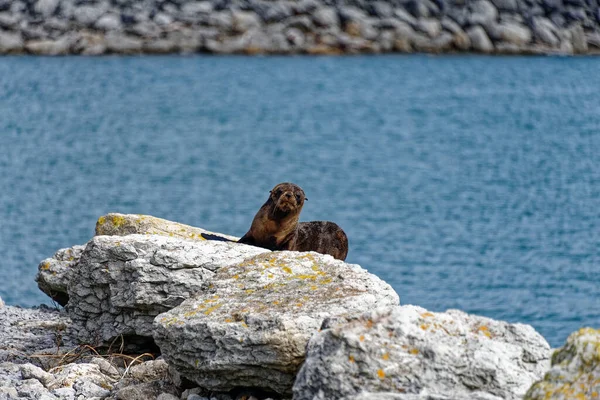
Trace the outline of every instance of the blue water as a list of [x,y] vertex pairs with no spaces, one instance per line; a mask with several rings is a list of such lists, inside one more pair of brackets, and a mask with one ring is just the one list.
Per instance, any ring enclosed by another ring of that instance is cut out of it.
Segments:
[[503,320],[532,324],[554,346],[560,345],[569,333],[583,326],[600,326],[600,79],[598,58],[538,58],[394,56],[333,58],[197,57],[87,58],[0,57],[0,296],[9,304],[29,306],[49,301],[33,282],[38,263],[59,248],[85,243],[92,235],[97,217],[109,212],[149,214],[239,236],[245,233],[253,216],[277,182],[292,181],[303,187],[308,197],[301,220],[331,219],[346,229],[350,242],[349,262],[358,263],[390,283],[400,295],[402,304],[416,304],[435,311],[455,308]]

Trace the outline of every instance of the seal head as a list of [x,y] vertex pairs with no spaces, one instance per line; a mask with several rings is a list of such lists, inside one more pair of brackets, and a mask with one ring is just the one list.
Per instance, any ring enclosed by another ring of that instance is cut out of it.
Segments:
[[293,250],[296,241],[299,216],[306,199],[304,191],[298,186],[292,183],[285,182],[277,185],[270,191],[269,197],[260,209],[254,218],[249,231],[237,242],[244,243],[273,250]]

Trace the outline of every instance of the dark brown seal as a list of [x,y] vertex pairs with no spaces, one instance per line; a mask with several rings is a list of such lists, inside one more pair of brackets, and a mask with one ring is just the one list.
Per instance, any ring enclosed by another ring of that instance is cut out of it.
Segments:
[[288,182],[278,184],[271,190],[269,198],[259,210],[254,218],[249,231],[237,242],[274,250],[311,251],[332,255],[335,259],[345,260],[348,252],[348,239],[343,230],[336,223],[325,221],[315,221],[303,223],[299,223],[299,216],[306,199],[304,191],[297,185]]

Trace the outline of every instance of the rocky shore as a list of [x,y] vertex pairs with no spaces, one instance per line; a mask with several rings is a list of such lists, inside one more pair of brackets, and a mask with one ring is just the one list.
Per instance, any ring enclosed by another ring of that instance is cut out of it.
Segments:
[[315,253],[276,252],[232,242],[206,241],[199,234],[209,231],[148,216],[111,214],[99,218],[95,236],[85,245],[61,250],[39,264],[38,287],[65,307],[24,309],[0,304],[0,399],[249,400],[280,399],[309,400],[450,400],[551,399],[596,399],[600,390],[600,331],[588,327],[570,335],[565,347],[553,353],[548,344],[531,326],[498,321],[453,310],[438,314],[412,305],[399,306],[399,297],[389,285],[361,267]]
[[89,55],[114,54],[216,53],[221,54],[348,54],[371,53],[447,53],[464,52],[494,54],[597,54],[600,50],[600,6],[596,0],[398,0],[378,1],[356,0],[302,0],[296,1],[238,0],[0,0],[0,54]]

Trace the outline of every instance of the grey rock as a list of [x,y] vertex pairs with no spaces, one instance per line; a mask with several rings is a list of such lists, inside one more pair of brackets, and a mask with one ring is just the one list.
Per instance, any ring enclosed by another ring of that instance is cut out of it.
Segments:
[[588,51],[588,46],[584,30],[580,25],[576,25],[570,29],[571,37],[571,41],[573,48],[574,52],[577,53],[582,54]]
[[314,25],[312,21],[308,16],[303,15],[301,16],[292,17],[284,21],[285,25],[290,28],[300,29],[302,32],[310,32],[314,30]]
[[209,26],[212,26],[220,29],[224,31],[229,31],[232,27],[232,20],[231,13],[227,11],[220,11],[218,12],[213,12],[209,14],[207,22]]
[[298,48],[302,48],[305,42],[305,37],[304,33],[300,30],[296,28],[290,28],[285,31],[285,37],[292,47]]
[[[586,39],[589,46],[598,49],[600,49],[600,33],[596,32],[592,32],[594,33],[586,33]],[[1,306],[1,298],[0,300],[0,308]]]
[[190,296],[203,290],[203,286],[220,267],[241,261],[249,257],[268,251],[257,247],[217,241],[197,241],[157,235],[129,235],[125,236],[96,236],[87,245],[80,258],[77,273],[72,276],[69,286],[69,302],[67,307],[73,322],[73,328],[82,341],[93,342],[98,339],[108,341],[120,334],[152,337],[152,321],[156,315],[174,307]]
[[[65,351],[70,351],[75,344],[73,339],[67,331],[70,321],[64,313],[44,306],[37,309],[27,309],[10,306],[0,308],[0,342],[0,363],[8,361],[22,364],[31,363],[40,366],[42,361],[48,361],[51,368],[53,362],[58,361],[56,355],[61,355]],[[40,352],[47,354],[48,358],[37,357]]]
[[549,20],[545,18],[541,17],[537,17],[533,19],[533,28],[534,36],[537,40],[541,42],[549,45],[555,47],[559,45],[560,41],[557,35],[558,28]]
[[478,0],[471,4],[470,9],[471,14],[468,19],[471,25],[481,25],[486,27],[497,20],[498,16],[498,12],[496,8],[490,1],[486,0]]
[[76,38],[75,36],[66,35],[56,40],[36,40],[28,41],[25,46],[26,49],[29,53],[41,55],[50,55],[54,56],[59,55],[65,55],[69,54]]
[[357,7],[351,6],[340,6],[339,11],[339,15],[341,20],[343,24],[350,22],[360,22],[365,20],[369,18],[365,11]]
[[21,20],[20,14],[14,14],[6,12],[1,12],[0,15],[0,28],[8,29],[10,30],[15,28],[20,24]]
[[492,0],[492,2],[497,9],[501,11],[505,11],[512,12],[514,13],[518,11],[519,6],[518,5],[518,1],[516,0]]
[[254,387],[289,395],[295,375],[303,360],[307,341],[319,328],[324,319],[331,316],[352,315],[379,305],[398,304],[398,297],[389,285],[359,267],[315,253],[274,252],[259,255],[234,265],[220,268],[211,281],[211,288],[184,302],[177,307],[155,318],[154,338],[167,362],[185,377],[210,390],[229,390],[235,387]]
[[179,400],[179,397],[169,393],[161,393],[157,398],[156,400]]
[[101,373],[111,378],[115,379],[120,378],[121,374],[115,366],[103,358],[95,357],[89,363],[94,364],[99,367]]
[[407,23],[411,26],[416,26],[417,21],[413,16],[403,9],[397,7],[394,11],[394,16],[399,20]]
[[74,389],[71,387],[64,387],[62,388],[58,388],[51,391],[52,394],[61,400],[75,400],[76,393]]
[[394,16],[394,9],[389,2],[380,1],[376,1],[370,4],[370,10],[371,14],[379,18],[386,18]]
[[55,378],[49,373],[45,371],[39,367],[29,363],[20,366],[21,375],[23,380],[30,379],[35,379],[39,381],[43,386],[47,387]]
[[480,26],[476,26],[468,29],[466,33],[468,36],[472,46],[473,50],[484,53],[489,53],[493,51],[494,47],[491,41],[487,35],[484,29]]
[[105,39],[106,45],[106,50],[111,53],[124,54],[136,54],[141,53],[143,44],[142,40],[138,38],[125,34],[113,31],[106,33]]
[[22,37],[20,33],[16,33],[8,32],[0,30],[0,54],[20,53],[24,50],[24,45]]
[[57,366],[51,370],[54,378],[50,384],[48,384],[48,389],[52,390],[65,387],[71,387],[75,390],[76,396],[81,395],[85,397],[106,397],[108,389],[112,388],[114,380],[104,375],[96,364],[86,363],[72,363]]
[[[77,43],[75,47],[76,51],[84,55],[100,55],[105,53],[107,49],[104,35],[100,35],[88,32],[82,32],[80,40]],[[67,302],[68,300],[68,292],[66,295]],[[69,279],[66,275],[65,278]],[[66,281],[68,286],[68,279],[67,281]]]
[[160,12],[153,17],[154,22],[160,26],[168,25],[172,23],[174,20],[172,16],[166,13]]
[[162,359],[158,360],[152,360],[144,362],[140,364],[135,365],[129,369],[128,373],[128,377],[132,378],[138,382],[149,382],[166,378],[168,375],[168,369],[169,367],[166,362]]
[[431,38],[437,37],[440,33],[442,28],[440,23],[437,19],[425,18],[418,19],[417,26],[416,25],[417,30],[422,32]]
[[290,2],[281,1],[277,1],[269,4],[269,6],[265,8],[262,14],[263,20],[267,22],[280,22],[293,15],[293,9]]
[[110,13],[104,15],[98,19],[95,23],[95,27],[101,30],[108,31],[115,30],[119,30],[122,28],[122,24],[120,15]]
[[410,40],[415,34],[415,32],[411,26],[405,23],[400,23],[396,29],[395,28],[395,33],[396,39],[405,39]]
[[360,393],[362,399],[477,399],[514,400],[521,399],[529,386],[542,376],[549,362],[551,350],[544,338],[528,325],[506,323],[453,310],[442,313],[433,313],[416,306],[378,308],[359,317],[326,321],[321,331],[313,336],[308,345],[307,356],[294,385],[294,400],[352,399]]
[[384,31],[380,33],[377,42],[380,44],[382,52],[390,52],[394,50],[395,46],[395,40],[396,40],[394,32],[390,31]]
[[155,22],[151,21],[141,22],[136,24],[128,29],[128,33],[145,38],[157,38],[161,35],[161,30]]
[[600,391],[600,329],[583,328],[569,335],[564,346],[556,351],[552,357],[551,367],[541,380],[533,385],[523,399],[527,400],[562,399],[592,399],[597,398]]
[[156,399],[160,394],[167,393],[174,395],[177,393],[177,389],[171,384],[165,381],[153,381],[124,387],[117,390],[116,397],[119,400],[141,400]]
[[107,3],[99,3],[101,4],[89,5],[85,5],[74,8],[73,13],[73,17],[75,21],[82,25],[87,26],[92,26],[109,8]]
[[170,38],[165,38],[163,39],[155,39],[146,41],[143,45],[143,49],[144,53],[157,54],[168,54],[172,53],[177,52],[179,47],[175,41]]
[[92,397],[105,398],[110,395],[110,391],[86,379],[77,379],[73,385],[73,388],[75,391],[76,396],[82,396],[87,399]]
[[59,0],[37,0],[34,6],[35,12],[39,14],[45,18],[47,18],[54,14],[59,4]]
[[427,6],[424,1],[420,0],[411,0],[405,4],[406,9],[410,14],[416,18],[426,18],[430,16],[430,12]]
[[252,12],[233,10],[231,14],[233,30],[237,33],[244,33],[250,30],[257,29],[262,25],[261,21],[259,17],[256,13]]
[[209,1],[194,1],[185,3],[181,6],[181,10],[183,14],[192,15],[203,14],[207,14],[213,11],[213,4]]
[[50,394],[50,393],[38,380],[34,379],[29,379],[21,381],[17,386],[16,389],[19,396],[18,398],[48,400],[55,400],[56,398]]
[[464,32],[456,32],[453,36],[453,43],[455,48],[459,50],[465,51],[471,48],[471,42],[469,36]]
[[496,29],[497,29],[498,36],[502,41],[520,46],[527,44],[531,41],[532,36],[530,29],[518,23],[504,22],[497,25]]
[[316,10],[312,16],[314,22],[317,26],[324,27],[337,27],[340,23],[338,15],[336,10],[332,7],[322,7]]
[[447,17],[443,17],[440,22],[443,29],[451,33],[456,34],[462,32],[464,32],[462,28],[455,22],[451,19]]

